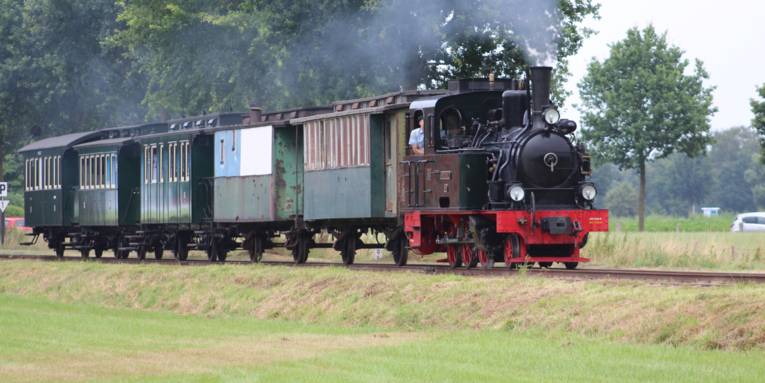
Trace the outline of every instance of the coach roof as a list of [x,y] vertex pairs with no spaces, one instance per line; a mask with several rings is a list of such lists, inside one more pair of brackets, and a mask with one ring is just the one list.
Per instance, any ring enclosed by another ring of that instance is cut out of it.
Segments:
[[46,138],[38,141],[33,142],[23,147],[16,152],[22,153],[39,150],[57,149],[62,148],[67,148],[81,143],[100,138],[104,133],[100,131],[91,131],[89,132],[84,132],[74,133],[53,137]]

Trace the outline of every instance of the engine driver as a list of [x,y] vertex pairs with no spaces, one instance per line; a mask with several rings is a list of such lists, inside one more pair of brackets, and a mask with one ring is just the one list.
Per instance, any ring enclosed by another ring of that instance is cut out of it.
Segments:
[[420,155],[424,154],[424,120],[421,114],[417,116],[418,124],[418,128],[411,131],[409,139],[409,144],[414,155]]

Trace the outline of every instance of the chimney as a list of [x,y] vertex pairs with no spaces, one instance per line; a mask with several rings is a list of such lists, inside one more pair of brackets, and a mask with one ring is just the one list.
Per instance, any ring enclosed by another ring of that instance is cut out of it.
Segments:
[[532,108],[535,113],[541,113],[543,107],[551,104],[550,97],[551,77],[552,67],[543,67],[530,67],[530,75],[532,95]]
[[256,123],[261,122],[262,114],[262,109],[253,104],[251,106],[250,104],[250,109],[249,113],[250,123]]

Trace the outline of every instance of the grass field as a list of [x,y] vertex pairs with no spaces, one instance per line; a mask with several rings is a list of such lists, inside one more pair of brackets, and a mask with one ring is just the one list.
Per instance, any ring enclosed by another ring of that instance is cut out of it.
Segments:
[[75,382],[79,381],[124,382],[444,382],[564,381],[569,382],[617,381],[622,382],[666,381],[677,382],[711,382],[720,381],[759,382],[765,374],[765,355],[762,351],[738,352],[711,351],[656,345],[631,345],[556,333],[524,333],[515,331],[487,330],[393,332],[365,327],[352,328],[258,319],[244,316],[206,317],[137,310],[112,309],[80,303],[63,304],[37,298],[0,295],[0,382]]
[[724,270],[765,270],[765,233],[697,232],[684,232],[680,233],[662,232],[610,232],[608,233],[592,233],[587,245],[583,250],[583,255],[592,258],[594,266],[666,268]]
[[[728,232],[736,214],[723,214],[715,217],[705,217],[701,215],[696,215],[689,217],[681,217],[657,215],[647,215],[645,222],[645,231],[652,232]],[[638,232],[638,217],[609,217],[610,231]]]

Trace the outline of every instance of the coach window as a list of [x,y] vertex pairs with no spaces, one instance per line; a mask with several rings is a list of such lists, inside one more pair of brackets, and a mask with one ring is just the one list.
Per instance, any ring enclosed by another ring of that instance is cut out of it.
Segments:
[[54,156],[50,158],[51,168],[51,178],[50,183],[51,189],[56,189],[57,187],[57,173],[56,158],[58,158]]
[[113,188],[117,188],[118,186],[118,180],[117,173],[118,169],[117,162],[117,157],[116,153],[111,155],[112,161],[111,160],[112,177],[112,181],[111,183]]
[[150,149],[151,165],[151,183],[156,183],[158,178],[158,166],[157,149],[156,145],[152,145]]
[[95,156],[92,155],[88,157],[88,182],[89,189],[94,189],[96,184],[96,169]]
[[159,171],[159,182],[164,184],[164,144],[160,144],[159,147],[159,163],[158,167]]
[[57,156],[56,159],[56,170],[57,168],[56,175],[57,175],[56,180],[56,185],[58,189],[62,189],[61,180],[61,156]]

